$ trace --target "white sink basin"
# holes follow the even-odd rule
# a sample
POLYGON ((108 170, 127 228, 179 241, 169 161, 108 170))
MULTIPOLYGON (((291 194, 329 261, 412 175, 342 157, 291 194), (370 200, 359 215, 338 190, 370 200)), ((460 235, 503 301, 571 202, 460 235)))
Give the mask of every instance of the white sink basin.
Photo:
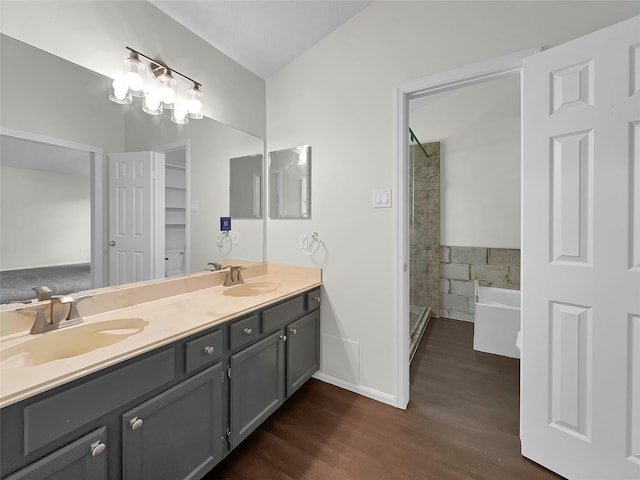
POLYGON ((2 350, 0 354, 0 365, 2 369, 30 367, 57 360, 78 356, 111 345, 115 344, 143 331, 148 322, 140 318, 126 318, 93 323, 86 323, 49 332, 35 336, 25 341, 2 350))
POLYGON ((269 293, 276 291, 278 287, 278 283, 268 282, 257 282, 255 283, 247 283, 231 287, 224 291, 222 295, 227 296, 239 297, 254 296, 269 293))

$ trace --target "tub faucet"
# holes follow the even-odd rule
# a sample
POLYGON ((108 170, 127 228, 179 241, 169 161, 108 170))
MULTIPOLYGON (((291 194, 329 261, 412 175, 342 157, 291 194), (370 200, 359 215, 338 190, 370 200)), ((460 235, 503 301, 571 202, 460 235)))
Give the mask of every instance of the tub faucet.
POLYGON ((243 266, 234 266, 229 265, 222 268, 225 269, 229 269, 227 273, 224 281, 223 286, 228 286, 240 284, 244 283, 241 272, 243 270, 247 267, 243 266))

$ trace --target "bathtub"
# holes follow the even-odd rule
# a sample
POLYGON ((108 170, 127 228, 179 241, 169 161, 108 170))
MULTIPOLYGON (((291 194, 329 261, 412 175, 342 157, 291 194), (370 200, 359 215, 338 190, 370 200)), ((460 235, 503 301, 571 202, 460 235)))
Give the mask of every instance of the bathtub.
POLYGON ((516 342, 520 328, 520 291, 508 289, 479 286, 477 290, 474 323, 474 349, 478 351, 506 356, 514 358, 520 358, 520 352, 516 342))

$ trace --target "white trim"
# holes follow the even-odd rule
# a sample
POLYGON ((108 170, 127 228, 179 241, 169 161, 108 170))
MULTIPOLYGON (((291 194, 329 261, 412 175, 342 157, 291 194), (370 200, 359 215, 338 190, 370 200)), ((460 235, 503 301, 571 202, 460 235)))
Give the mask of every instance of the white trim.
POLYGON ((392 395, 364 386, 351 383, 325 374, 321 372, 316 372, 312 377, 326 383, 334 385, 344 389, 392 406, 395 406, 394 399, 392 395))
POLYGON ((90 276, 93 288, 103 287, 103 149, 97 146, 79 143, 29 132, 4 127, 0 127, 0 135, 63 147, 79 151, 88 152, 90 160, 91 218, 91 271, 90 276))
POLYGON ((405 409, 409 401, 409 378, 408 275, 407 267, 408 255, 407 213, 408 209, 407 180, 407 134, 409 126, 409 100, 483 82, 506 75, 520 73, 522 69, 522 63, 525 58, 541 51, 541 48, 533 48, 473 64, 438 73, 425 77, 401 83, 397 88, 396 146, 397 160, 394 170, 397 181, 398 208, 395 212, 396 217, 395 221, 396 229, 394 240, 397 254, 395 258, 394 277, 397 287, 394 298, 395 310, 397 315, 394 329, 396 374, 395 379, 394 406, 405 409))
POLYGON ((2 135, 24 139, 41 143, 45 143, 68 148, 81 151, 92 152, 103 154, 103 148, 92 145, 83 144, 52 137, 42 135, 30 132, 12 129, 4 127, 0 127, 0 135, 2 135))
POLYGON ((90 162, 91 176, 91 257, 91 274, 92 288, 98 288, 103 286, 104 235, 103 228, 104 217, 103 212, 104 189, 103 180, 103 153, 95 151, 90 153, 91 158, 90 162))

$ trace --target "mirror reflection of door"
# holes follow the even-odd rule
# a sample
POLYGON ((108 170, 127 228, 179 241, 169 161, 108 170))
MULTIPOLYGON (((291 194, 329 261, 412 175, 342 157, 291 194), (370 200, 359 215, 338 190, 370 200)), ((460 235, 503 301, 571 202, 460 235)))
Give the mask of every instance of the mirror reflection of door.
POLYGON ((311 214, 311 146, 307 145, 277 151, 269 152, 270 191, 269 196, 270 201, 269 212, 270 218, 309 218, 311 214))
POLYGON ((160 271, 159 264, 156 257, 165 247, 159 248, 157 240, 164 237, 164 231, 160 232, 160 210, 164 215, 164 186, 159 184, 164 177, 156 173, 164 170, 164 155, 152 151, 110 154, 109 162, 109 243, 110 284, 115 285, 151 279, 164 275, 164 270, 160 271))

